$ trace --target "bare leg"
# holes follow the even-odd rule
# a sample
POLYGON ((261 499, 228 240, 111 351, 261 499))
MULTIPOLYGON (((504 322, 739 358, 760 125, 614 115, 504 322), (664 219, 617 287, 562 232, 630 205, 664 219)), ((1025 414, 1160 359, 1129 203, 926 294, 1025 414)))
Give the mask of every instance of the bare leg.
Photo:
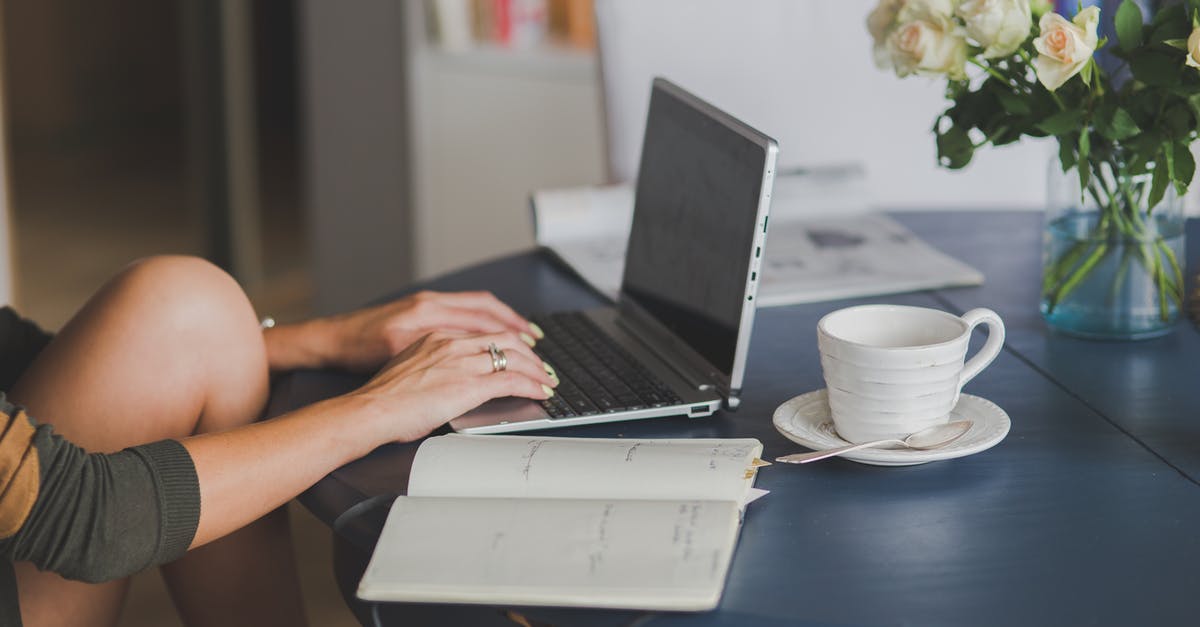
MULTIPOLYGON (((159 257, 133 265, 98 292, 44 351, 11 391, 11 399, 28 407, 31 414, 90 451, 109 452, 156 440, 229 429, 257 420, 265 404, 268 381, 267 362, 261 333, 247 299, 233 280, 205 261, 180 257, 159 257)), ((199 549, 162 569, 173 596, 187 625, 305 625, 285 513, 278 511, 233 534, 199 549)), ((67 625, 110 625, 115 623, 128 586, 127 580, 94 585, 68 581, 25 564, 16 565, 22 615, 28 627, 67 625)))

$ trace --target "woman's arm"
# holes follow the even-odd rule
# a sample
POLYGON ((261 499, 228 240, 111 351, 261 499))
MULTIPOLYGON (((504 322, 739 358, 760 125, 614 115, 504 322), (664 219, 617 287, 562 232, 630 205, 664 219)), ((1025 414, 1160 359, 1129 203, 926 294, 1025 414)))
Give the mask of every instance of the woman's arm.
POLYGON ((450 419, 492 398, 516 395, 540 400, 552 395, 553 382, 529 347, 510 333, 471 335, 434 333, 418 339, 361 388, 271 420, 228 431, 192 437, 181 442, 167 440, 110 454, 90 454, 56 435, 48 425, 38 425, 0 399, 9 420, 0 423, 0 481, 0 556, 15 561, 29 561, 70 578, 93 582, 109 580, 179 557, 187 548, 198 546, 237 530, 283 504, 339 466, 389 442, 416 440, 450 419), (508 370, 494 373, 486 346, 495 342, 508 355, 508 370))
POLYGON ((39 569, 53 571, 71 579, 98 582, 118 578, 181 556, 191 543, 199 515, 199 496, 193 464, 184 447, 177 441, 165 440, 109 454, 90 454, 55 433, 52 426, 34 422, 21 409, 7 402, 0 392, 0 560, 33 562, 39 569))
POLYGON ((509 333, 470 335, 435 333, 419 339, 359 390, 279 417, 229 432, 194 437, 183 441, 195 463, 201 494, 201 515, 193 546, 198 546, 233 531, 281 505, 336 468, 367 453, 384 443, 416 440, 451 419, 494 397, 516 396, 540 400, 549 397, 556 382, 544 372, 541 362, 524 343, 509 333), (508 354, 508 370, 494 373, 487 345, 494 342, 508 354))
POLYGON ((466 292, 446 293, 423 291, 392 302, 344 314, 266 329, 264 333, 270 369, 276 371, 303 368, 337 367, 357 372, 371 372, 422 336, 433 331, 448 331, 473 334, 509 332, 531 346, 543 335, 541 329, 528 322, 489 292, 466 292))

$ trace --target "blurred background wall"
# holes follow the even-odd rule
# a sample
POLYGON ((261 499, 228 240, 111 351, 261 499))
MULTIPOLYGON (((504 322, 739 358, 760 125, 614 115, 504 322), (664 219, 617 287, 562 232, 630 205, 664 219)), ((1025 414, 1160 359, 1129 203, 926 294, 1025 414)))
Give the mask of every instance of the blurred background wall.
MULTIPOLYGON (((4 3, 3 41, 11 234, 15 301, 25 313, 55 329, 91 291, 130 260, 149 254, 173 252, 213 256, 224 233, 216 233, 204 190, 222 186, 212 166, 204 161, 205 150, 213 153, 221 129, 193 127, 215 103, 197 98, 206 59, 219 59, 222 51, 208 42, 219 41, 219 29, 199 18, 195 7, 212 3, 111 0, 95 3, 48 0, 4 3)), ((265 0, 246 4, 249 51, 240 60, 253 74, 252 90, 244 99, 253 110, 253 159, 259 170, 258 191, 250 206, 257 220, 280 226, 253 244, 262 257, 260 273, 273 281, 256 281, 252 294, 270 306, 306 308, 304 223, 298 188, 298 112, 294 5, 290 0, 265 0)))

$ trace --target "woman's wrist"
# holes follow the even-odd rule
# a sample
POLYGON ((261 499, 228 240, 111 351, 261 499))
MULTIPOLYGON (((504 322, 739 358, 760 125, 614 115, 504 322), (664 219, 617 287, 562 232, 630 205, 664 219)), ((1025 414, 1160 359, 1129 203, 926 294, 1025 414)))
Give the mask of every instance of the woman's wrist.
POLYGON ((342 343, 337 336, 336 327, 326 318, 318 318, 298 323, 278 325, 262 330, 268 358, 269 368, 272 372, 298 369, 317 368, 339 365, 337 352, 342 343))

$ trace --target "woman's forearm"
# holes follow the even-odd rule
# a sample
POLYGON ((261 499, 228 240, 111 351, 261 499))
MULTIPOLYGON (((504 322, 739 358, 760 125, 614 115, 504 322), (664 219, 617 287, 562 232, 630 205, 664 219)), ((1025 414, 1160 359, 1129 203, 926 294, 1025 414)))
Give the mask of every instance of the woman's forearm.
POLYGON ((192 437, 183 442, 194 462, 200 487, 201 515, 192 547, 199 546, 236 530, 284 504, 333 470, 368 453, 386 440, 376 425, 381 422, 380 410, 369 397, 354 394, 327 400, 270 420, 227 432, 192 437))
POLYGON ((318 368, 330 365, 331 356, 336 348, 335 326, 327 319, 318 319, 292 324, 281 325, 262 331, 267 354, 269 370, 275 372, 306 368, 318 368))

